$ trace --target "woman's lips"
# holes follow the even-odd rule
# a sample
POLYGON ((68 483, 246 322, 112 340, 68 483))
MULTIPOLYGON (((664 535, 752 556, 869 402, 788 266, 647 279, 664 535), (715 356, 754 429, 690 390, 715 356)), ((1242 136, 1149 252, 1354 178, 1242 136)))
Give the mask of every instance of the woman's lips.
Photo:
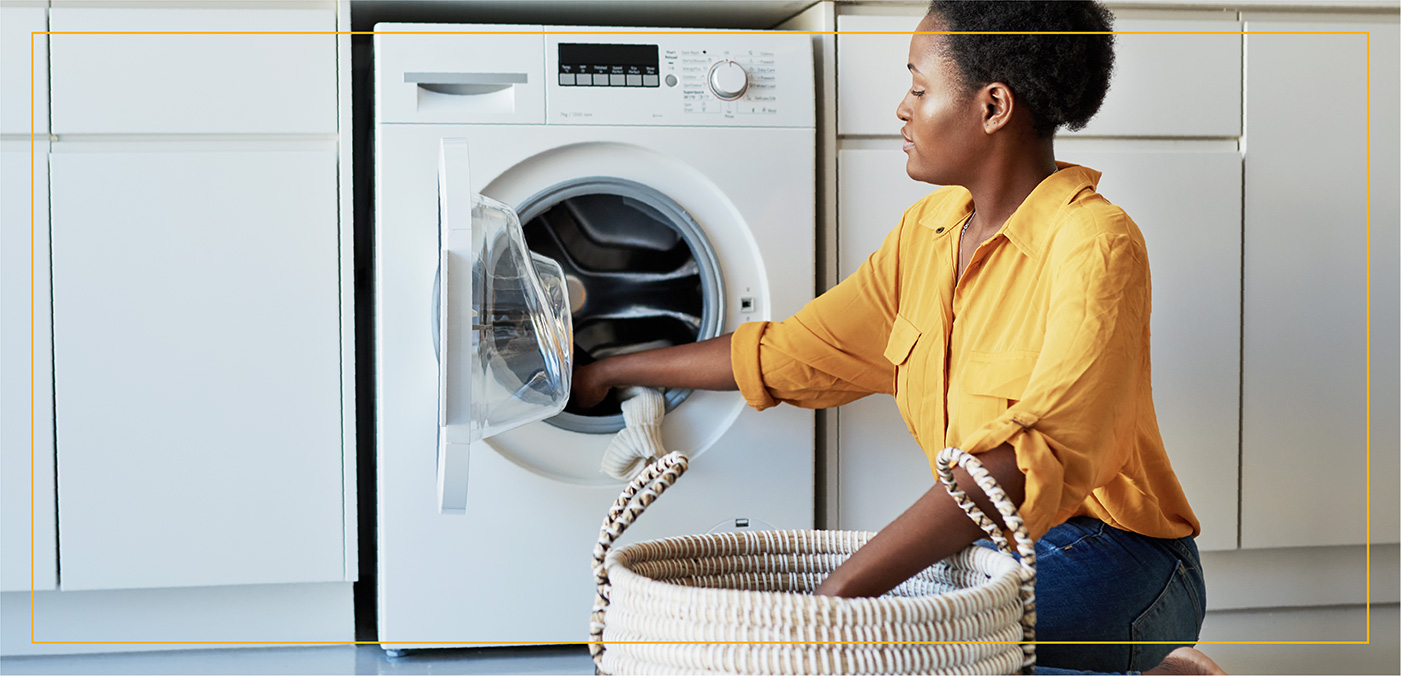
POLYGON ((903 146, 902 150, 907 151, 913 148, 915 144, 911 141, 906 138, 903 142, 903 146))

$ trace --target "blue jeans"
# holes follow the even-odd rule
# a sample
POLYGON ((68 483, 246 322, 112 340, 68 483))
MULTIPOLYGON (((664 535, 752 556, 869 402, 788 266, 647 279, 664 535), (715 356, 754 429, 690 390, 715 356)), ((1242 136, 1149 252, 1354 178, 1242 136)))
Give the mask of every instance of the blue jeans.
MULTIPOLYGON (((1205 587, 1198 551, 1192 538, 1158 539, 1116 529, 1090 517, 1075 517, 1049 531, 1035 543, 1037 558, 1036 606, 1037 674, 1132 673, 1154 668, 1173 648, 1196 643, 1205 613, 1205 587), (1042 641, 1169 641, 1173 644, 1118 644, 1046 645, 1042 641)), ((978 545, 993 548, 991 541, 981 540, 978 545)))

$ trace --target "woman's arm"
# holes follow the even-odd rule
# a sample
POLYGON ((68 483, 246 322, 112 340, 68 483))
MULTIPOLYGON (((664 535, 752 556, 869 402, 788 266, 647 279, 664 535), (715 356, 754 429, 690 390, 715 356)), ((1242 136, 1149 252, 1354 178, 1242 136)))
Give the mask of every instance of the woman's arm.
POLYGON ((587 409, 601 402, 613 387, 636 386, 714 390, 738 390, 732 369, 730 355, 731 333, 720 336, 699 342, 617 356, 576 368, 573 375, 571 405, 581 409, 587 409))
MULTIPOLYGON (((956 553, 983 536, 983 532, 954 501, 941 484, 936 484, 912 506, 834 571, 816 590, 816 594, 846 597, 872 597, 881 595, 930 565, 956 553)), ((1024 498, 1025 478, 1018 468, 1013 448, 1006 444, 977 456, 1014 503, 1020 505, 1024 498)), ((1004 526, 1000 515, 979 487, 965 471, 956 467, 954 473, 959 487, 999 526, 1004 526)))

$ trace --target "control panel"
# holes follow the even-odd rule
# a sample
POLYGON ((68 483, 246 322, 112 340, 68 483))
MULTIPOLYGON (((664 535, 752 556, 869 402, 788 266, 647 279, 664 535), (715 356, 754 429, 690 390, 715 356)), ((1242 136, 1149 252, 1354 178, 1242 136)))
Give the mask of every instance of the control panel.
MULTIPOLYGON (((655 125, 812 127, 815 123, 811 42, 809 36, 783 33, 657 30, 649 33, 636 28, 612 34, 575 34, 576 28, 549 27, 546 36, 546 124, 628 124, 655 125)), ((598 33, 599 28, 576 29, 598 33)))
POLYGON ((560 42, 558 46, 558 85, 563 86, 609 86, 632 87, 658 87, 660 83, 657 45, 633 44, 611 44, 560 42))
POLYGON ((722 54, 713 56, 706 50, 691 49, 668 55, 669 60, 677 64, 681 73, 681 84, 685 111, 696 113, 723 113, 732 107, 733 113, 768 115, 777 115, 777 60, 773 50, 725 50, 722 54))

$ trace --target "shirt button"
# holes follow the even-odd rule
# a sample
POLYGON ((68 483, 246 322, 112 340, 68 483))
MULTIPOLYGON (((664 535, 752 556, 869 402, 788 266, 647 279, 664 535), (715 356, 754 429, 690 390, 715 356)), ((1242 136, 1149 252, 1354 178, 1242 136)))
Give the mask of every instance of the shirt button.
POLYGON ((937 233, 941 233, 946 229, 943 227, 939 227, 934 231, 937 233))

